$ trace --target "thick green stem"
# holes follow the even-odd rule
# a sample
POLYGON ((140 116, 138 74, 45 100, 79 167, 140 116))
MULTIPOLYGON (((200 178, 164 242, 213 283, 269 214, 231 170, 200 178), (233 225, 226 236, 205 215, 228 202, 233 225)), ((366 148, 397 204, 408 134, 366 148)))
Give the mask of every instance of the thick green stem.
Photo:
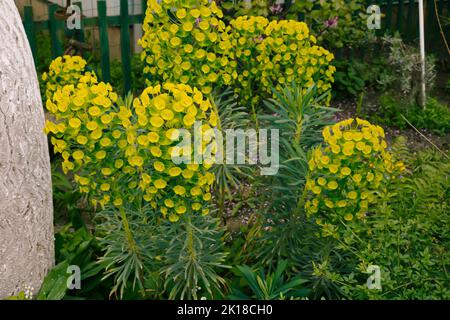
POLYGON ((252 114, 253 120, 255 124, 255 129, 258 135, 259 129, 259 122, 256 111, 254 104, 252 102, 252 114))
POLYGON ((298 145, 300 142, 301 135, 302 129, 302 122, 303 124, 301 117, 297 122, 297 126, 296 131, 294 137, 295 145, 298 145))
MULTIPOLYGON (((130 251, 135 253, 141 261, 142 261, 137 245, 135 241, 131 230, 129 224, 125 211, 122 207, 119 210, 120 212, 123 226, 127 241, 128 247, 130 251)), ((142 285, 142 289, 141 293, 144 298, 145 296, 144 281, 144 277, 142 268, 141 268, 138 275, 139 281, 142 285)))
POLYGON ((187 249, 189 253, 192 258, 192 260, 195 260, 196 258, 196 252, 194 246, 193 230, 191 222, 191 219, 189 215, 187 215, 186 223, 187 241, 187 249))
POLYGON ((123 208, 120 208, 120 211, 123 225, 125 233, 128 243, 129 249, 134 252, 138 251, 137 250, 137 247, 133 237, 125 211, 123 208))
MULTIPOLYGON (((297 203, 297 206, 294 212, 294 215, 300 215, 303 210, 304 205, 307 194, 306 181, 305 184, 302 194, 299 199, 297 203)), ((310 174, 308 171, 305 182, 306 180, 307 182, 310 177, 310 174)))
POLYGON ((224 208, 225 194, 225 190, 224 188, 220 188, 219 191, 219 204, 218 202, 219 208, 219 213, 225 227, 226 223, 226 219, 224 215, 224 208))

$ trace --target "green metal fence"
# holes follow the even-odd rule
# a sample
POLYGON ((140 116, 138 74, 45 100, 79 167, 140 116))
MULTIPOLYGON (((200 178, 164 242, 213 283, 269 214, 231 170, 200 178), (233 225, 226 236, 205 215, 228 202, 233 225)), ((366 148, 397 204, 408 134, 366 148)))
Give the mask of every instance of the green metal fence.
MULTIPOLYGON (((52 58, 62 55, 64 51, 60 37, 60 33, 64 32, 68 37, 72 37, 81 42, 84 42, 85 32, 85 28, 92 27, 98 28, 100 44, 100 64, 102 72, 102 81, 109 82, 111 78, 110 71, 110 51, 108 29, 110 27, 120 27, 120 32, 121 62, 124 80, 125 92, 131 91, 131 49, 130 26, 142 23, 144 19, 144 14, 136 15, 129 15, 128 0, 120 0, 120 16, 107 16, 107 6, 105 0, 98 0, 97 5, 98 17, 83 17, 81 21, 81 30, 68 30, 65 21, 59 20, 55 17, 55 13, 60 7, 55 4, 49 4, 48 9, 48 20, 42 21, 34 21, 33 16, 33 8, 30 6, 24 6, 24 26, 34 57, 36 57, 39 46, 36 42, 36 33, 43 30, 48 30, 51 38, 51 46, 52 58)), ((142 1, 142 12, 145 13, 146 9, 146 1, 142 1)), ((72 3, 78 5, 82 10, 81 3, 74 1, 72 3)))
MULTIPOLYGON (((74 37, 83 43, 85 35, 85 27, 98 27, 100 42, 100 62, 102 73, 102 81, 110 82, 110 50, 108 32, 108 27, 120 27, 121 60, 125 91, 131 90, 131 43, 129 29, 131 25, 142 23, 146 9, 146 1, 142 1, 142 15, 129 15, 128 0, 120 0, 120 16, 106 16, 106 0, 97 0, 98 17, 89 18, 83 17, 80 30, 74 34, 72 30, 67 30, 65 22, 57 19, 54 14, 60 7, 54 4, 48 4, 49 19, 45 21, 34 21, 32 6, 24 6, 24 25, 34 57, 39 49, 36 39, 36 32, 48 29, 51 39, 51 50, 53 58, 62 55, 64 51, 59 35, 63 30, 67 36, 74 37)), ((393 32, 398 30, 404 38, 411 41, 418 37, 418 8, 417 0, 367 0, 367 5, 374 4, 380 5, 383 14, 381 34, 388 30, 393 32)), ((450 17, 450 0, 425 0, 426 17, 425 17, 427 40, 427 46, 435 48, 438 43, 438 50, 443 50, 448 55, 442 40, 436 17, 436 10, 439 16, 450 17)), ((449 27, 443 24, 444 32, 448 33, 449 27)), ((78 4, 81 8, 81 4, 73 0, 73 4, 78 4)))

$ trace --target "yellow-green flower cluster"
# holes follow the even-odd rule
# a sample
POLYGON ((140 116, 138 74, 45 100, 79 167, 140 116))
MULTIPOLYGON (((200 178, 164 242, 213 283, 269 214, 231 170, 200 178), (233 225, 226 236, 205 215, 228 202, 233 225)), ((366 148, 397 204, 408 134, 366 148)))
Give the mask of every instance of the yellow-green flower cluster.
POLYGON ((107 163, 111 154, 114 154, 116 146, 112 128, 116 121, 115 105, 118 100, 117 94, 113 92, 112 88, 109 84, 101 83, 96 84, 95 76, 90 75, 79 76, 79 83, 75 86, 71 84, 56 88, 55 93, 47 99, 46 106, 47 110, 55 119, 46 121, 45 132, 52 135, 51 139, 55 153, 60 153, 63 159, 62 166, 64 173, 71 171, 75 173, 74 178, 81 192, 90 194, 95 203, 105 204, 111 201, 112 185, 116 183, 116 177, 112 174, 116 171, 107 163))
POLYGON ((324 146, 316 148, 312 153, 309 162, 310 175, 307 180, 305 188, 308 193, 308 199, 305 204, 305 210, 308 215, 319 213, 324 215, 317 219, 317 223, 323 227, 324 236, 336 235, 337 225, 344 223, 350 224, 357 220, 365 220, 370 205, 376 201, 376 193, 384 181, 393 177, 404 169, 403 163, 395 161, 390 153, 386 150, 387 146, 383 129, 364 120, 357 118, 342 121, 332 126, 328 126, 323 130, 324 146))
POLYGON ((231 43, 233 50, 228 52, 229 58, 239 60, 239 72, 236 79, 233 84, 235 88, 235 92, 245 101, 252 103, 256 103, 260 95, 266 92, 253 91, 253 88, 257 86, 255 82, 261 83, 262 70, 264 66, 260 65, 264 62, 260 60, 260 51, 262 44, 265 40, 265 30, 270 21, 263 17, 251 17, 243 16, 231 21, 229 26, 227 27, 227 31, 230 35, 231 43))
MULTIPOLYGON (((199 212, 207 215, 208 209, 204 206, 211 198, 210 188, 216 178, 210 171, 213 161, 206 161, 202 164, 174 163, 172 156, 190 157, 195 151, 189 146, 178 148, 182 128, 193 134, 195 129, 203 133, 212 131, 212 127, 217 125, 218 117, 211 107, 210 103, 198 89, 185 85, 164 84, 146 88, 139 98, 127 104, 120 100, 109 84, 101 83, 93 84, 95 78, 91 75, 83 75, 76 86, 68 85, 57 88, 55 93, 48 99, 46 105, 49 112, 55 117, 55 121, 47 121, 45 131, 52 134, 51 141, 56 152, 62 154, 63 161, 62 166, 65 173, 72 171, 81 192, 89 194, 94 204, 104 206, 111 203, 120 208, 124 203, 142 199, 148 203, 171 221, 177 221, 181 215, 187 212, 199 212), (194 121, 202 121, 202 125, 195 128, 194 121)), ((207 145, 214 145, 211 135, 202 137, 202 150, 208 150, 207 145)))
POLYGON ((236 85, 242 92, 241 96, 248 101, 257 99, 254 93, 258 92, 258 96, 271 96, 271 87, 281 90, 282 86, 294 82, 306 89, 316 83, 320 94, 330 89, 336 67, 329 65, 334 58, 333 54, 319 46, 315 45, 316 39, 309 33, 309 29, 305 23, 292 20, 269 21, 265 18, 244 16, 230 22, 231 28, 232 44, 241 69, 239 73, 236 85))
POLYGON ((74 56, 64 55, 63 57, 58 57, 51 62, 48 73, 43 73, 42 78, 46 83, 46 96, 49 97, 53 96, 58 87, 62 87, 69 84, 76 85, 79 81, 81 77, 89 77, 92 83, 96 83, 97 79, 94 73, 89 72, 85 72, 85 70, 87 63, 82 57, 78 56, 74 56))
POLYGON ((149 0, 147 12, 143 26, 145 33, 140 43, 144 50, 142 58, 145 59, 146 65, 143 72, 149 75, 148 84, 154 85, 160 83, 169 81, 187 84, 200 89, 205 94, 209 94, 217 83, 231 84, 232 74, 236 67, 234 62, 220 55, 219 51, 231 50, 231 44, 221 38, 225 25, 221 19, 223 15, 221 10, 216 5, 214 1, 202 0, 163 0, 160 4, 155 0, 149 0))
MULTIPOLYGON (((168 216, 170 221, 177 221, 179 216, 189 211, 209 213, 204 204, 211 199, 210 189, 215 179, 214 174, 210 172, 213 162, 205 161, 200 164, 194 163, 194 148, 191 143, 183 147, 179 147, 179 140, 186 138, 183 134, 183 129, 188 130, 190 143, 195 129, 197 135, 206 133, 217 125, 218 117, 211 107, 209 100, 205 99, 201 91, 184 84, 175 85, 168 83, 163 85, 162 90, 159 85, 145 89, 141 96, 135 99, 130 110, 123 110, 122 124, 126 129, 126 136, 119 140, 119 148, 125 151, 128 164, 141 172, 141 178, 137 186, 144 191, 144 199, 161 212, 164 216, 168 216), (190 163, 175 164, 172 157, 181 157, 190 160, 190 163), (201 125, 197 129, 194 125, 196 121, 201 121, 201 125)), ((211 143, 211 136, 203 135, 202 140, 202 150, 207 150, 206 145, 211 143)))
POLYGON ((159 3, 155 0, 149 0, 144 25, 144 35, 140 42, 144 50, 142 58, 147 63, 143 72, 149 76, 149 84, 169 81, 188 84, 200 88, 204 94, 209 94, 214 87, 232 86, 244 102, 255 104, 259 97, 271 96, 271 87, 279 89, 285 84, 295 82, 306 89, 315 83, 320 93, 326 92, 332 85, 335 68, 329 64, 334 55, 316 44, 316 39, 311 35, 306 23, 289 20, 275 21, 269 22, 265 17, 251 17, 243 16, 231 21, 227 27, 222 20, 223 14, 214 1, 202 0, 164 0, 159 3))

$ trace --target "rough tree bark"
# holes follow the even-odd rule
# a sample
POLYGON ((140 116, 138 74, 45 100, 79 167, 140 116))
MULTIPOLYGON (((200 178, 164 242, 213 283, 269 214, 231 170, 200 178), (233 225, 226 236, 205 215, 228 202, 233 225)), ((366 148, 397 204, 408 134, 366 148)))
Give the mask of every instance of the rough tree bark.
POLYGON ((0 299, 12 295, 31 287, 34 294, 38 291, 43 279, 54 263, 53 232, 53 218, 50 165, 47 140, 43 132, 44 118, 37 77, 30 47, 18 12, 13 0, 0 0, 0 299))

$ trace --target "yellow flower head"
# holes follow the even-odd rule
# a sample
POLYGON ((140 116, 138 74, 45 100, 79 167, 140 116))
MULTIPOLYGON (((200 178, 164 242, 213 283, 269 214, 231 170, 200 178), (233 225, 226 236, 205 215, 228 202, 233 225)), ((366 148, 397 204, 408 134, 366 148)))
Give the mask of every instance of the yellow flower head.
POLYGON ((367 218, 366 212, 369 205, 378 200, 376 196, 384 181, 395 177, 395 172, 400 172, 401 164, 396 165, 392 155, 385 150, 387 145, 384 139, 384 132, 379 126, 375 126, 365 120, 357 118, 345 120, 325 128, 322 132, 324 140, 323 146, 314 150, 311 154, 308 164, 310 171, 310 177, 307 181, 305 187, 308 192, 308 196, 304 207, 307 214, 311 215, 320 212, 326 212, 325 218, 327 222, 321 221, 324 234, 336 236, 340 228, 341 221, 356 221, 367 218))

